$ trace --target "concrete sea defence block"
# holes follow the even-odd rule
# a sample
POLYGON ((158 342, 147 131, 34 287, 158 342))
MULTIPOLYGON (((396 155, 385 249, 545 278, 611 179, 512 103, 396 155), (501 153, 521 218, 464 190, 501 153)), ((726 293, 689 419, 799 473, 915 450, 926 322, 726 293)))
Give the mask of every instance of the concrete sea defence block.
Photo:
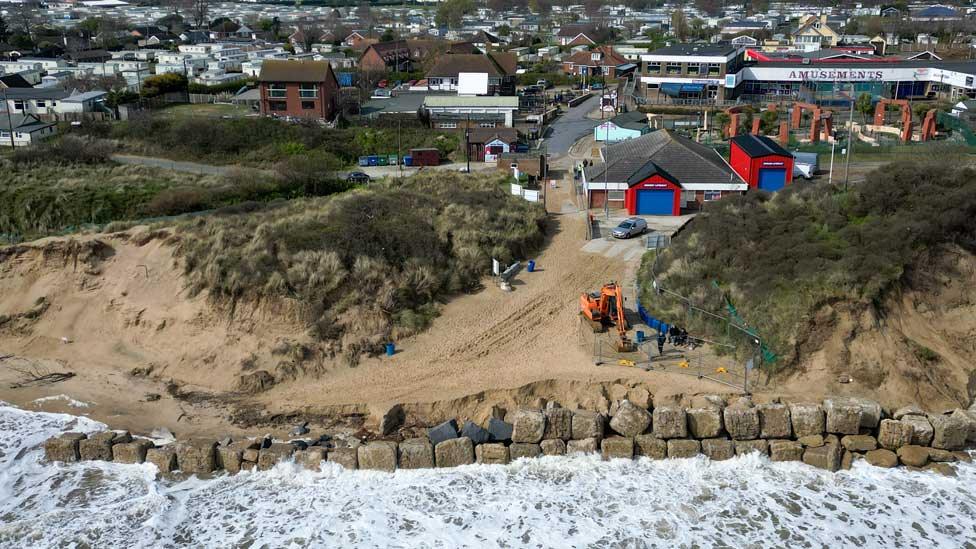
POLYGON ((292 457, 296 450, 295 446, 289 443, 272 443, 269 447, 263 448, 259 451, 259 455, 257 463, 258 470, 270 470, 278 463, 286 460, 292 457))
POLYGON ((847 399, 826 399, 823 403, 824 410, 826 417, 826 424, 825 428, 828 433, 841 434, 857 434, 860 432, 861 418, 861 408, 859 404, 847 399))
POLYGON ((295 452, 294 456, 296 464, 308 470, 317 471, 321 468, 321 463, 327 459, 327 452, 325 448, 314 446, 303 450, 299 450, 295 452))
POLYGON ((910 444, 914 433, 914 428, 909 424, 901 421, 886 419, 880 422, 878 437, 878 443, 884 448, 891 450, 896 450, 899 448, 910 444))
POLYGON ((603 439, 601 444, 602 458, 606 460, 623 458, 626 459, 632 459, 634 455, 634 438, 618 436, 614 436, 603 439))
POLYGON ((735 451, 736 455, 745 455, 751 453, 758 453, 762 455, 768 455, 768 441, 764 439, 757 439, 753 440, 735 440, 734 443, 735 451))
POLYGON ((604 430, 605 420, 603 415, 595 412, 580 410, 573 411, 572 428, 572 437, 574 440, 597 439, 602 439, 604 435, 604 430))
POLYGON ((539 444, 531 443, 514 443, 509 446, 509 454, 512 461, 522 458, 538 458, 542 453, 541 448, 539 444))
POLYGON ((572 431, 573 413, 571 410, 563 408, 547 408, 544 413, 546 421, 545 432, 543 438, 545 440, 559 439, 564 441, 572 439, 572 431))
POLYGON ((179 470, 188 474, 205 474, 213 472, 216 467, 216 441, 208 439, 191 439, 176 441, 175 446, 179 470))
POLYGON ((838 471, 841 465, 842 449, 838 444, 826 444, 819 447, 809 447, 804 450, 802 461, 808 465, 834 472, 838 471))
POLYGON ((375 470, 391 472, 395 471, 397 464, 397 443, 390 441, 373 441, 358 447, 358 461, 360 470, 375 470))
POLYGON ((435 460, 437 468, 466 465, 474 463, 474 446, 470 439, 466 437, 461 437, 443 441, 435 446, 435 460))
POLYGON ((735 448, 732 441, 726 438, 713 438, 701 440, 701 449, 703 454, 713 461, 721 461, 730 459, 735 456, 735 448))
POLYGON ((536 410, 520 409, 513 414, 512 421, 513 426, 512 441, 516 443, 524 443, 537 444, 542 440, 545 433, 546 421, 545 416, 541 410, 536 410))
POLYGON ((684 438, 688 436, 687 414, 683 408, 676 406, 659 406, 653 410, 653 434, 660 439, 684 438))
POLYGON ((927 417, 920 415, 903 415, 900 419, 901 422, 911 425, 913 432, 910 444, 917 445, 926 446, 930 445, 934 436, 934 430, 930 422, 927 417))
POLYGON ((554 456, 565 455, 567 451, 567 444, 564 440, 556 438, 558 439, 547 439, 542 441, 540 445, 543 455, 550 456, 554 456))
POLYGON ((965 445, 969 434, 969 429, 968 418, 964 419, 961 414, 953 413, 949 415, 934 415, 929 417, 934 432, 931 446, 935 448, 950 450, 962 449, 965 445))
POLYGON ((453 418, 427 430, 428 437, 431 443, 435 446, 447 440, 453 439, 458 437, 458 427, 457 423, 453 418))
POLYGON ((724 431, 722 417, 722 409, 717 407, 710 407, 708 408, 691 408, 686 411, 687 419, 688 431, 692 437, 700 439, 716 438, 722 435, 724 431))
MULTIPOLYGON (((435 465, 434 450, 428 439, 424 438, 413 438, 403 441, 399 446, 399 458, 398 467, 401 469, 412 469, 433 468, 435 465)), ((487 446, 487 444, 480 446, 487 446)))
POLYGON ((663 459, 667 458, 668 452, 668 446, 666 441, 651 434, 644 434, 635 437, 635 455, 654 459, 663 459))
POLYGON ((599 449, 599 440, 601 439, 590 437, 592 438, 578 439, 580 440, 575 439, 567 442, 567 454, 582 453, 586 454, 593 453, 597 453, 599 449))
POLYGON ((491 442, 505 442, 511 440, 513 429, 512 425, 500 419, 493 417, 489 419, 487 429, 489 432, 491 442))
POLYGON ((803 446, 799 441, 779 440, 771 441, 769 446, 770 452, 770 459, 775 462, 792 461, 802 461, 804 450, 803 446))
POLYGON ((146 451, 145 462, 155 465, 160 473, 170 473, 178 469, 178 464, 175 449, 170 445, 157 448, 151 448, 146 451))
POLYGON ((788 405, 777 403, 759 404, 756 408, 759 415, 760 427, 760 437, 768 439, 783 439, 792 437, 792 427, 788 405))
POLYGON ((915 405, 907 405, 909 406, 904 406, 898 409, 892 414, 892 418, 896 420, 901 420, 904 416, 908 415, 925 416, 926 414, 921 408, 915 405))
POLYGON ((610 427, 616 432, 625 437, 633 437, 641 434, 645 432, 651 424, 652 416, 646 409, 641 408, 627 400, 621 400, 616 415, 613 416, 610 422, 610 427))
POLYGON ((929 449, 925 447, 910 445, 899 447, 896 453, 900 461, 903 465, 917 467, 922 467, 928 462, 929 456, 929 449))
POLYGON ((845 449, 852 452, 866 452, 874 450, 877 448, 877 441, 874 436, 866 435, 847 435, 842 437, 840 442, 845 449))
POLYGON ((144 462, 146 457, 147 451, 154 446, 154 442, 142 439, 131 442, 113 445, 112 449, 113 461, 125 464, 140 464, 144 462))
POLYGON ((115 435, 114 431, 106 431, 93 434, 86 438, 78 441, 79 455, 81 460, 89 460, 112 461, 112 448, 115 435))
POLYGON ((814 435, 823 435, 825 424, 824 414, 822 408, 819 404, 795 403, 789 405, 791 420, 794 436, 798 438, 814 435))
POLYGON ((668 455, 669 458, 689 458, 699 455, 701 447, 699 441, 691 439, 671 439, 667 441, 668 455))
POLYGON ((883 411, 881 406, 878 402, 864 398, 850 398, 849 400, 860 407, 861 413, 860 427, 867 429, 876 429, 879 425, 880 421, 883 416, 883 411))
POLYGON ((475 446, 476 462, 480 464, 495 464, 502 465, 507 464, 511 461, 509 448, 501 443, 490 443, 475 446))
POLYGON ((337 448, 327 451, 327 462, 335 463, 346 469, 353 470, 358 469, 358 453, 357 448, 337 448))
POLYGON ((46 460, 53 462, 64 462, 66 463, 75 462, 80 461, 79 442, 87 438, 85 434, 81 433, 66 433, 59 436, 48 439, 44 445, 46 460))
POLYGON ((889 449, 877 449, 866 452, 865 457, 866 461, 872 465, 877 467, 888 468, 892 468, 897 466, 899 462, 897 455, 889 449))
POLYGON ((461 431, 461 435, 470 438, 475 445, 487 443, 490 439, 490 435, 489 431, 469 420, 467 420, 463 425, 461 431))
POLYGON ((759 413, 755 407, 743 406, 737 405, 725 408, 723 414, 725 429, 733 440, 749 440, 756 439, 760 433, 760 428, 759 413))

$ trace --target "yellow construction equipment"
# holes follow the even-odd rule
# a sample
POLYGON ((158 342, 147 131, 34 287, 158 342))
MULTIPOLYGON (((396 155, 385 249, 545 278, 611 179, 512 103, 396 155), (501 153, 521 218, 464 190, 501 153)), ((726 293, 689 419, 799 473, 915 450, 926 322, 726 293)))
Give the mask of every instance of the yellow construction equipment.
POLYGON ((614 282, 602 286, 599 292, 581 294, 580 300, 581 314, 588 321, 594 332, 600 332, 607 326, 614 324, 617 328, 619 339, 617 346, 617 352, 631 352, 635 351, 635 346, 627 336, 628 327, 625 314, 623 292, 621 287, 614 282))

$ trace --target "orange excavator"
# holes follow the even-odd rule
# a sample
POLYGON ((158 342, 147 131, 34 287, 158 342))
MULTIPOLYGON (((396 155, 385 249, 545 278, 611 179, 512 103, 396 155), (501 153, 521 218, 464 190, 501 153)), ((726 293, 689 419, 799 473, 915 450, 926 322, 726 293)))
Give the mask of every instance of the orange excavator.
POLYGON ((617 352, 634 352, 634 345, 627 336, 628 327, 624 309, 624 300, 622 288, 614 282, 602 286, 599 292, 581 294, 580 301, 581 315, 588 320, 594 332, 602 331, 607 325, 616 325, 619 336, 617 347, 617 352))

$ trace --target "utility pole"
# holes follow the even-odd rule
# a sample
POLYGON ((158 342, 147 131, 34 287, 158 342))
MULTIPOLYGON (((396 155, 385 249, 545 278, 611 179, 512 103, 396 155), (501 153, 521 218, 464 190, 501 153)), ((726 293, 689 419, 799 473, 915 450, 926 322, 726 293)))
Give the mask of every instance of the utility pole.
POLYGON ((467 116, 465 131, 465 143, 466 173, 470 173, 470 113, 468 113, 467 116))
POLYGON ((6 112, 7 120, 10 139, 11 151, 15 150, 14 130, 13 126, 10 106, 7 98, 7 94, 6 87, 3 87, 3 93, 4 109, 6 112))
MULTIPOLYGON (((609 123, 605 123, 605 134, 604 157, 604 173, 605 209, 605 218, 609 221, 609 199, 608 176, 608 172, 610 163, 609 152, 609 123)), ((601 105, 601 113, 602 111, 602 103, 601 105)))
POLYGON ((855 98, 854 83, 851 82, 850 108, 849 123, 848 145, 846 153, 845 179, 844 186, 845 193, 848 190, 850 158, 854 142, 854 137, 853 118, 855 98))
POLYGON ((397 134, 397 150, 398 182, 402 184, 402 165, 403 165, 401 153, 401 128, 402 120, 398 115, 397 134))

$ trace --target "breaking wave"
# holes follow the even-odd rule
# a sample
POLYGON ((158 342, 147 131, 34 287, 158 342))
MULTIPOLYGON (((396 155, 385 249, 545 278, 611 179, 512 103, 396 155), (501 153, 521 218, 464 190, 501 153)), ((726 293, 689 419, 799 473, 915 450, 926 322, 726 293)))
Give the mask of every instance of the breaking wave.
POLYGON ((522 461, 508 466, 472 466, 442 470, 379 472, 345 472, 328 463, 314 473, 285 462, 271 471, 177 481, 156 481, 154 466, 88 462, 61 466, 43 463, 41 444, 49 437, 65 430, 95 431, 105 426, 83 417, 27 411, 0 404, 0 547, 94 546, 99 547, 483 547, 851 547, 976 547, 976 465, 959 465, 957 479, 904 470, 883 470, 858 462, 851 471, 831 474, 793 463, 771 463, 754 455, 716 463, 704 459, 602 462, 596 457, 546 458, 522 461))

